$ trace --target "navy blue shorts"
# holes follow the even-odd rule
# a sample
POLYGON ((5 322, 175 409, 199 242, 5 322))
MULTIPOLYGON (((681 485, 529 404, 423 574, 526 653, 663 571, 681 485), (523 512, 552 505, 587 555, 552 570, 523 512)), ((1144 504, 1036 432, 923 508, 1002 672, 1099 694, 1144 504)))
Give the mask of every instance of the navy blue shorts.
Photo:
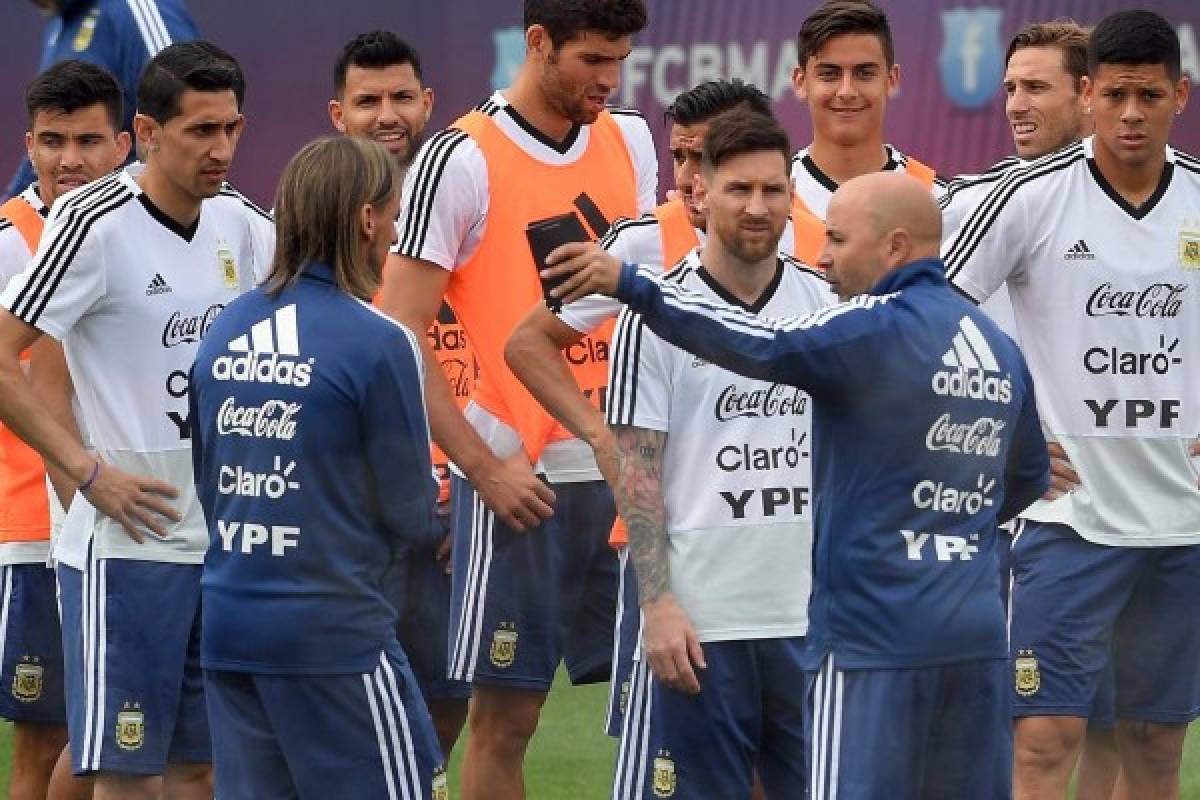
MULTIPOLYGON (((446 562, 436 560, 433 551, 418 551, 406 550, 399 556, 385 579, 388 598, 398 612, 397 635, 425 701, 452 699, 467 699, 470 695, 470 684, 453 680, 448 677, 447 648, 451 602, 451 576, 445 571, 446 562)), ((449 513, 435 517, 449 534, 449 513)))
POLYGON ((831 656, 819 672, 808 675, 809 701, 806 705, 806 731, 811 737, 809 767, 811 800, 1007 800, 1012 796, 1012 739, 1006 662, 1002 659, 906 669, 838 670, 831 656))
POLYGON ((1117 719, 1184 725, 1200 716, 1200 626, 1194 621, 1200 593, 1200 546, 1148 548, 1109 547, 1088 542, 1066 526, 1028 521, 1015 539, 1012 552, 1013 596, 1011 632, 1011 673, 1015 716, 1090 716, 1097 697, 1103 697, 1104 672, 1111 659, 1115 685, 1115 715, 1117 719))
POLYGON ((611 492, 603 481, 555 484, 554 516, 536 528, 516 533, 496 519, 467 481, 454 474, 452 481, 454 544, 449 676, 456 680, 548 692, 559 663, 563 661, 574 684, 601 682, 609 679, 618 578, 618 558, 607 542, 616 514, 611 492))
POLYGON ((215 796, 227 800, 271 800, 294 797, 357 800, 361 798, 445 798, 446 786, 444 763, 431 720, 412 673, 402 657, 381 653, 379 666, 366 674, 278 675, 206 670, 205 685, 213 733, 215 796))
POLYGON ((0 716, 11 721, 61 725, 66 723, 61 629, 57 604, 57 591, 54 570, 41 563, 0 566, 0 716))
POLYGON ((90 559, 83 573, 60 563, 58 570, 62 616, 68 726, 75 775, 102 772, 135 775, 162 775, 168 763, 210 763, 211 748, 199 656, 201 617, 200 584, 202 566, 121 559, 90 559))
POLYGON ((605 732, 610 736, 619 738, 622 734, 624 716, 629 703, 635 656, 641 636, 642 616, 638 599, 638 590, 635 572, 626 546, 618 552, 620 574, 614 635, 609 695, 605 723, 605 732))
POLYGON ((696 672, 702 689, 696 696, 665 687, 653 678, 645 658, 635 662, 614 778, 613 799, 674 797, 701 800, 750 797, 756 770, 768 798, 804 798, 806 789, 806 743, 804 723, 804 672, 800 665, 804 639, 796 638, 702 643, 707 669, 696 672))

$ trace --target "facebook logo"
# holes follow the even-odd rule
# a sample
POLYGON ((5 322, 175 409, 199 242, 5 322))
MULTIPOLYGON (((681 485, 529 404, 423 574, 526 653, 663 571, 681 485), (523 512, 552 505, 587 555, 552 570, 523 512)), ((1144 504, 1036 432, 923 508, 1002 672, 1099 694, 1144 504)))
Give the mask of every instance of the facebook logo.
POLYGON ((984 7, 973 9, 959 8, 943 11, 941 15, 943 43, 938 61, 943 87, 950 100, 957 106, 972 109, 986 106, 1000 86, 1004 69, 1004 48, 1000 35, 1003 11, 997 8, 984 7))

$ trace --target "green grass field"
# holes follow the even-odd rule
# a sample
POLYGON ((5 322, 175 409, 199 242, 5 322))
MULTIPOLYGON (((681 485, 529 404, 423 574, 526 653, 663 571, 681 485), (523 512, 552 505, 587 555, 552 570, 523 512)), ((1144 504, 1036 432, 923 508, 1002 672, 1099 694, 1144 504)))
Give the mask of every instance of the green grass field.
MULTIPOLYGON (((609 785, 616 743, 601 732, 608 686, 571 687, 560 680, 547 702, 539 731, 534 740, 527 762, 528 795, 531 800, 607 800, 609 785)), ((1182 800, 1200 800, 1200 723, 1190 731, 1185 757, 1182 800)), ((9 727, 0 726, 0 787, 6 787, 9 764, 8 749, 9 727)), ((450 774, 453 798, 458 796, 458 772, 463 747, 461 741, 452 759, 450 774)))

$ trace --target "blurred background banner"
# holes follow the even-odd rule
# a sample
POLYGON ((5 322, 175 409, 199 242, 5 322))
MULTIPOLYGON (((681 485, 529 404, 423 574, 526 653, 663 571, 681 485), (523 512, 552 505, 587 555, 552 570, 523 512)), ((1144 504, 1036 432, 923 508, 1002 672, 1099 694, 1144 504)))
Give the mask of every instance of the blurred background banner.
MULTIPOLYGON (((332 92, 332 64, 341 46, 358 33, 377 28, 391 29, 418 47, 424 62, 426 82, 436 91, 434 129, 445 125, 508 82, 524 55, 520 0, 336 0, 190 0, 189 6, 203 36, 233 52, 247 72, 247 129, 232 171, 232 181, 253 198, 269 205, 277 177, 289 157, 311 138, 333 131, 325 108, 332 92)), ((1200 1, 1185 0, 881 0, 892 21, 901 73, 900 92, 888 109, 888 140, 947 175, 981 170, 1011 152, 1011 138, 1003 116, 1004 96, 1000 84, 1007 41, 1025 23, 1068 15, 1089 26, 1110 12, 1135 5, 1160 12, 1176 26, 1182 42, 1184 67, 1194 81, 1200 78, 1200 1)), ((720 77, 742 77, 769 93, 797 148, 808 144, 808 114, 791 90, 796 31, 816 0, 648 0, 651 20, 626 63, 618 101, 644 112, 661 147, 663 188, 670 182, 662 108, 679 92, 699 82, 720 77)), ((6 74, 0 85, 0 171, 6 180, 24 153, 24 86, 36 71, 44 21, 31 2, 5 0, 0 6, 0 23, 6 74)), ((1175 123, 1173 145, 1200 154, 1200 96, 1175 123)))

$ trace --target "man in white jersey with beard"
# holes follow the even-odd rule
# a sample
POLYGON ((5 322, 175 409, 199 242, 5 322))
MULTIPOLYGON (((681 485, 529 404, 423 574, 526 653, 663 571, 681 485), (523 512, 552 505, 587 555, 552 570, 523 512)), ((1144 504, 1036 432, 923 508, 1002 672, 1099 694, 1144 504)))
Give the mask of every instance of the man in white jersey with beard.
MULTIPOLYGON (((192 423, 187 408, 188 373, 200 340, 223 305, 250 287, 269 265, 274 236, 267 216, 223 183, 244 123, 240 110, 245 87, 241 69, 231 56, 205 41, 169 45, 148 63, 139 85, 136 130, 146 149, 146 165, 127 168, 63 196, 55 205, 31 265, 0 293, 0 419, 67 476, 98 511, 94 521, 65 522, 63 540, 71 530, 82 536, 56 545, 64 640, 68 721, 75 774, 96 774, 95 798, 211 798, 210 746, 198 658, 200 571, 209 536, 195 494, 189 443, 192 423), (41 407, 20 375, 16 356, 44 333, 61 340, 80 403, 82 420, 97 451, 91 455, 41 407)), ((265 361, 245 379, 268 382, 284 379, 265 361)))
POLYGON ((982 301, 1007 279, 1048 432, 1062 445, 1081 478, 1078 489, 1027 509, 1023 529, 1014 542, 1011 646, 1016 708, 1015 791, 1018 799, 1063 798, 1098 680, 1113 649, 1121 769, 1117 795, 1134 800, 1179 797, 1179 764, 1187 725, 1200 711, 1195 674, 1200 663, 1200 631, 1192 619, 1200 584, 1200 490, 1187 448, 1200 428, 1200 382, 1188 347, 1200 331, 1188 307, 1200 285, 1200 161, 1166 146, 1173 120, 1186 104, 1190 84, 1181 74, 1179 40, 1167 21, 1150 12, 1128 11, 1108 16, 1091 33, 1084 99, 1092 111, 1096 134, 1004 177, 943 248, 949 276, 967 295, 982 301))
MULTIPOLYGON (((799 797, 806 791, 799 653, 806 631, 811 552, 811 488, 808 396, 798 389, 742 378, 662 341, 627 310, 620 317, 612 361, 608 415, 618 446, 617 504, 627 527, 645 620, 612 797, 616 798, 680 795, 691 798, 748 797, 756 769, 768 797, 799 797)), ((820 274, 777 254, 790 207, 787 136, 774 120, 740 109, 717 116, 707 129, 702 170, 696 179, 695 202, 706 214, 706 242, 669 272, 667 277, 716 301, 771 317, 809 314, 835 302, 820 274)))

